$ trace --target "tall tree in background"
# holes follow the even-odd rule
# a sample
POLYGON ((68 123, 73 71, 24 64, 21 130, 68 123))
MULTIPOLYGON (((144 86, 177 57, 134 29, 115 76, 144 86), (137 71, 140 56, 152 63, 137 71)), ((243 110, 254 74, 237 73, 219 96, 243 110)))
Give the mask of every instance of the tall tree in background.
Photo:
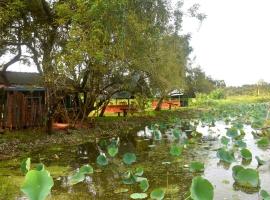
MULTIPOLYGON (((0 59, 5 61, 0 66, 3 71, 16 62, 21 61, 35 64, 39 72, 43 75, 44 85, 47 89, 47 130, 51 131, 53 114, 59 100, 57 96, 68 88, 77 94, 80 110, 77 116, 83 119, 93 110, 104 105, 115 92, 128 89, 133 90, 139 82, 148 84, 154 93, 163 96, 169 91, 182 85, 187 57, 190 50, 187 36, 180 36, 183 12, 180 8, 183 3, 179 2, 177 10, 173 13, 167 0, 96 0, 92 1, 86 0, 56 0, 52 1, 44 0, 5 0, 0 2, 0 59), (7 55, 15 55, 7 61, 7 55), (174 24, 169 23, 174 20, 174 24)), ((191 16, 199 16, 197 6, 190 10, 191 16)))

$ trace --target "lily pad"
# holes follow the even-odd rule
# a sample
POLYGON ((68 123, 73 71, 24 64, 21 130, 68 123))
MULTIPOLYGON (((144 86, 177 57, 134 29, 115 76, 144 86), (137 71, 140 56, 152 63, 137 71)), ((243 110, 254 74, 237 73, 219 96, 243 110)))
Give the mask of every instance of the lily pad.
POLYGON ((157 188, 153 190, 150 195, 151 199, 160 200, 162 200, 164 198, 165 194, 164 190, 161 188, 157 188))
POLYGON ((258 147, 264 148, 268 147, 270 143, 269 144, 269 139, 265 137, 264 137, 259 140, 257 142, 258 147))
POLYGON ((134 193, 130 195, 130 198, 133 199, 144 199, 148 197, 149 196, 145 193, 134 193))
POLYGON ((192 179, 192 184, 190 190, 191 194, 191 198, 194 200, 213 200, 214 194, 214 188, 212 184, 206 179, 205 179, 200 176, 198 176, 192 179))
POLYGON ((240 148, 246 148, 247 146, 247 145, 244 141, 240 140, 236 140, 235 143, 236 146, 240 148))
POLYGON ((172 145, 170 149, 170 154, 173 156, 180 156, 182 153, 183 147, 178 145, 172 145))
POLYGON ((139 186, 142 191, 145 192, 148 190, 149 186, 148 180, 146 178, 141 181, 140 182, 139 186))
POLYGON ((249 150, 245 148, 246 149, 242 149, 240 152, 243 159, 248 160, 252 160, 252 154, 249 150))
POLYGON ((226 146, 229 144, 230 140, 230 139, 224 136, 222 136, 221 141, 222 144, 226 146))
POLYGON ((30 170, 31 160, 30 158, 27 158, 23 160, 20 167, 22 173, 25 174, 30 170))
POLYGON ((229 129, 228 129, 226 133, 227 136, 233 138, 237 138, 235 137, 239 136, 239 132, 237 128, 233 127, 229 129))
POLYGON ((97 158, 96 163, 97 161, 97 164, 101 166, 104 166, 108 165, 108 161, 106 156, 104 154, 100 154, 97 158))
POLYGON ((204 163, 198 162, 192 162, 190 165, 190 171, 193 172, 203 172, 204 170, 204 163))
POLYGON ((263 199, 264 200, 270 200, 270 196, 268 192, 264 190, 261 190, 260 194, 263 199))
POLYGON ((233 153, 228 151, 223 148, 219 149, 218 149, 217 153, 217 157, 221 160, 225 162, 230 163, 234 162, 235 160, 233 153))
POLYGON ((144 172, 144 171, 143 167, 139 167, 135 169, 135 175, 138 176, 142 176, 144 172))
POLYGON ((254 188, 258 187, 260 183, 259 179, 259 175, 257 171, 253 169, 249 168, 245 169, 244 167, 237 165, 232 168, 233 172, 233 177, 237 184, 239 184, 241 186, 247 187, 254 188))
POLYGON ((118 147, 116 145, 112 144, 108 146, 107 149, 108 154, 112 157, 115 157, 118 153, 118 147))
POLYGON ((181 134, 182 134, 180 129, 175 128, 174 130, 173 128, 173 134, 176 139, 179 139, 181 134))
POLYGON ((86 173, 87 174, 92 174, 94 172, 92 166, 88 165, 85 165, 81 167, 78 172, 77 172, 72 176, 71 177, 70 181, 70 185, 74 185, 80 182, 84 181, 86 173))
POLYGON ((135 162, 136 162, 136 155, 133 153, 125 153, 123 157, 123 162, 128 165, 130 165, 135 162))
POLYGON ((24 182, 21 188, 21 191, 25 194, 26 194, 29 199, 32 200, 45 200, 46 198, 49 194, 54 184, 52 177, 51 177, 49 172, 46 170, 39 171, 37 170, 31 170, 27 172, 24 182))

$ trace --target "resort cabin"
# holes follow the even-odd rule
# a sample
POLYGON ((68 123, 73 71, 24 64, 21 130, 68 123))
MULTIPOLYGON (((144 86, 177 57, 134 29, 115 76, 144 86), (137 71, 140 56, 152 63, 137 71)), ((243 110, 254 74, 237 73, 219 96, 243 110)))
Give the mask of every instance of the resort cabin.
POLYGON ((37 73, 13 72, 0 72, 0 125, 2 128, 17 129, 23 128, 40 126, 44 125, 45 107, 45 88, 40 86, 42 85, 41 75, 37 73))

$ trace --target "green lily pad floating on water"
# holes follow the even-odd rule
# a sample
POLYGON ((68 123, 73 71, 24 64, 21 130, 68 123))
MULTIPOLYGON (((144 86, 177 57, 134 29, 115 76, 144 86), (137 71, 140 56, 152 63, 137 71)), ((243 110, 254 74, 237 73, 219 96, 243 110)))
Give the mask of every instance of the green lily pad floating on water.
POLYGON ((138 176, 142 176, 144 172, 144 171, 143 167, 139 167, 135 169, 135 175, 138 176))
POLYGON ((139 186, 142 191, 145 192, 147 191, 149 187, 149 183, 147 179, 145 177, 144 179, 140 181, 139 186))
POLYGON ((136 155, 133 153, 125 153, 123 157, 123 162, 128 165, 130 165, 135 162, 136 162, 136 155))
POLYGON ((248 160, 252 160, 252 154, 249 150, 245 148, 246 149, 242 149, 240 152, 243 159, 248 160))
POLYGON ((191 197, 194 200, 213 200, 214 194, 214 188, 212 184, 206 179, 205 179, 200 176, 198 176, 192 179, 192 184, 190 189, 191 197))
POLYGON ((31 160, 30 158, 27 158, 23 160, 20 167, 22 173, 25 174, 30 170, 31 160))
POLYGON ((264 148, 268 147, 270 143, 269 144, 269 139, 265 137, 264 137, 259 140, 257 142, 258 147, 264 148))
POLYGON ((244 141, 240 140, 236 140, 235 143, 236 146, 240 148, 246 148, 247 146, 247 145, 244 141))
POLYGON ((105 166, 108 165, 108 161, 105 155, 104 154, 100 154, 97 158, 96 163, 97 161, 97 164, 101 166, 105 166))
POLYGON ((249 168, 245 169, 245 168, 239 165, 237 165, 232 168, 233 173, 233 177, 237 184, 239 184, 241 186, 247 187, 254 188, 258 187, 260 183, 259 179, 259 175, 257 171, 253 169, 249 168))
POLYGON ((223 148, 219 149, 218 149, 217 153, 217 157, 221 160, 228 163, 231 163, 235 161, 234 155, 233 153, 228 151, 223 148))
POLYGON ((35 166, 35 167, 37 171, 41 171, 44 170, 45 167, 44 164, 40 163, 35 166))
POLYGON ((175 144, 171 146, 170 149, 170 154, 173 156, 180 156, 182 153, 183 147, 178 145, 175 145, 175 144))
POLYGON ((107 149, 108 154, 112 157, 115 157, 118 153, 118 147, 116 145, 112 144, 108 146, 107 149))
POLYGON ((261 159, 257 156, 255 156, 256 161, 257 159, 258 165, 263 165, 267 162, 261 159))
POLYGON ((270 200, 270 196, 268 192, 264 190, 261 190, 260 194, 263 199, 264 200, 270 200))
POLYGON ((224 136, 222 136, 221 141, 222 144, 226 146, 229 144, 230 140, 230 139, 224 136))
POLYGON ((192 162, 190 165, 190 171, 193 172, 203 172, 204 170, 204 163, 198 162, 192 162))
POLYGON ((45 200, 46 198, 49 194, 54 184, 53 179, 50 175, 50 173, 46 170, 39 171, 37 170, 31 170, 27 172, 24 182, 21 188, 21 191, 25 194, 26 194, 29 199, 32 200, 45 200))
POLYGON ((130 195, 130 198, 133 199, 144 199, 148 197, 149 196, 145 193, 134 193, 130 195))
POLYGON ((72 176, 71 177, 70 181, 70 185, 74 185, 80 182, 84 181, 85 177, 85 175, 90 174, 92 174, 94 171, 92 167, 93 166, 87 165, 85 165, 81 167, 78 172, 77 172, 72 176))
POLYGON ((179 139, 181 135, 182 134, 180 129, 175 128, 174 130, 173 128, 173 134, 176 139, 179 139))
POLYGON ((164 199, 165 193, 163 189, 161 188, 157 188, 153 190, 150 195, 151 199, 160 200, 164 199))
POLYGON ((235 137, 239 136, 239 132, 237 128, 233 127, 231 128, 229 128, 226 133, 227 136, 233 138, 237 138, 235 137))

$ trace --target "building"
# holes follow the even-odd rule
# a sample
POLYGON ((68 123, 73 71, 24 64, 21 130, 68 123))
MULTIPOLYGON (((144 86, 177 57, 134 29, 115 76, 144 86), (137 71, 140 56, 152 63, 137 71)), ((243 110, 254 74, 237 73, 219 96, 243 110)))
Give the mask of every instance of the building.
POLYGON ((40 74, 36 73, 14 72, 0 72, 0 126, 3 128, 17 129, 22 128, 38 126, 43 126, 45 117, 45 89, 42 85, 42 78, 40 74))

